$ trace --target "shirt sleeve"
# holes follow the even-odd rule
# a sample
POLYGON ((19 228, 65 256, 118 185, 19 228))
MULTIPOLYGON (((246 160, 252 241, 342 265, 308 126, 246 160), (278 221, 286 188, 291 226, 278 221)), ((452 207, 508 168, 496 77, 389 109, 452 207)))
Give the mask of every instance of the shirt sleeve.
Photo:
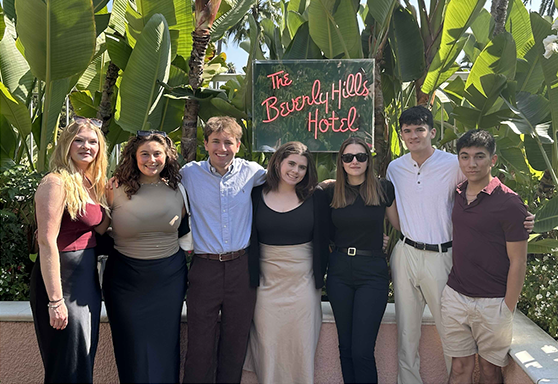
POLYGON ((525 228, 523 223, 527 214, 527 210, 525 206, 518 195, 512 195, 503 203, 502 210, 502 216, 501 223, 505 236, 506 242, 514 242, 527 240, 529 238, 529 234, 525 228))
POLYGON ((388 208, 392 205, 395 198, 395 194, 394 187, 392 182, 386 179, 381 179, 380 181, 382 189, 383 189, 385 198, 386 200, 385 204, 388 208))
POLYGON ((254 186, 259 186, 264 184, 266 180, 266 170, 260 165, 256 163, 255 164, 256 168, 254 178, 254 186))

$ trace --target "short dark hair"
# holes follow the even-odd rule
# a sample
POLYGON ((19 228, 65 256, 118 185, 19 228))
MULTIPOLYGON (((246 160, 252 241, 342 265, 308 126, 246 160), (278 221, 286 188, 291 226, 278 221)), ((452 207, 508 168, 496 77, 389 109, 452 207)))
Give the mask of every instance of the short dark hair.
POLYGON ((313 158, 306 145, 302 144, 301 142, 293 141, 284 144, 278 148, 269 161, 267 169, 267 178, 264 187, 264 192, 273 191, 277 190, 281 179, 280 172, 281 162, 292 154, 301 155, 307 159, 307 170, 305 176, 295 187, 296 193, 300 201, 304 201, 311 196, 317 186, 318 180, 316 166, 313 158))
POLYGON ((420 105, 409 108, 401 113, 399 120, 399 125, 401 130, 403 125, 420 125, 424 124, 428 125, 430 131, 433 127, 433 116, 430 110, 425 107, 420 105))
POLYGON ((459 154, 462 148, 475 147, 480 147, 484 148, 489 152, 490 156, 494 155, 496 151, 496 145, 494 137, 488 132, 484 130, 478 130, 474 129, 469 131, 464 134, 458 139, 456 144, 457 150, 457 154, 459 154))
POLYGON ((227 116, 216 116, 207 120, 206 124, 203 131, 205 141, 207 142, 211 134, 217 132, 224 132, 233 136, 237 139, 237 142, 240 142, 243 134, 242 128, 234 118, 227 116))

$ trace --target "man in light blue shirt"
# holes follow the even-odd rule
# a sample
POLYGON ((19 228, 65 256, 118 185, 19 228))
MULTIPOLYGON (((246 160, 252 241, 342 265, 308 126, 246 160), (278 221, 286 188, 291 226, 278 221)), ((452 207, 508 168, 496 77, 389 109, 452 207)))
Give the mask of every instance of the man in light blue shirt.
POLYGON ((248 254, 245 250, 249 244, 252 220, 251 192, 253 187, 263 184, 265 180, 265 170, 257 163, 235 158, 241 144, 242 130, 234 118, 227 117, 215 117, 208 120, 204 129, 204 145, 209 154, 209 161, 187 163, 181 170, 182 182, 188 193, 192 215, 191 220, 194 245, 194 256, 189 274, 189 288, 187 296, 188 348, 186 358, 184 383, 225 383, 240 382, 250 327, 256 299, 256 291, 249 283, 248 254), (220 334, 217 361, 214 361, 214 349, 219 313, 221 312, 220 334))

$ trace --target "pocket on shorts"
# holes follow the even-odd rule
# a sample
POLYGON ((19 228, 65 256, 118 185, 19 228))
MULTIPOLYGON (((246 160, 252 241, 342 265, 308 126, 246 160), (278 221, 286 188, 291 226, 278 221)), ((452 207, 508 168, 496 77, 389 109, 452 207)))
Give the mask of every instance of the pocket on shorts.
POLYGON ((503 298, 501 304, 501 313, 505 316, 511 319, 513 316, 515 311, 515 307, 513 312, 510 310, 505 301, 505 298, 503 298))

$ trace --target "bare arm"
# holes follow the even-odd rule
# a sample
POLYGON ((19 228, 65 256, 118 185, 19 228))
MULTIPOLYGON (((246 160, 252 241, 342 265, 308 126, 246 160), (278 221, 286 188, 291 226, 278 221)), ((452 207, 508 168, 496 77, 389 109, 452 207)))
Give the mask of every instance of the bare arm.
MULTIPOLYGON (((39 246, 41 271, 49 301, 57 302, 61 300, 63 296, 60 273, 60 261, 57 243, 64 207, 65 192, 61 181, 55 174, 48 174, 39 186, 35 195, 36 210, 38 230, 38 242, 39 246)), ((63 302, 61 305, 54 309, 49 307, 50 325, 56 329, 63 329, 67 326, 68 319, 67 308, 63 302)))
POLYGON ((505 303, 512 312, 518 300, 523 286, 526 270, 527 246, 527 240, 523 241, 515 242, 506 242, 506 248, 510 264, 507 279, 505 303))
POLYGON ((388 219, 390 223, 395 229, 400 230, 400 226, 397 208, 396 200, 394 200, 391 206, 387 207, 386 210, 386 216, 388 219))
POLYGON ((102 222, 94 228, 96 232, 102 235, 105 233, 110 225, 111 221, 109 215, 105 211, 102 222))

